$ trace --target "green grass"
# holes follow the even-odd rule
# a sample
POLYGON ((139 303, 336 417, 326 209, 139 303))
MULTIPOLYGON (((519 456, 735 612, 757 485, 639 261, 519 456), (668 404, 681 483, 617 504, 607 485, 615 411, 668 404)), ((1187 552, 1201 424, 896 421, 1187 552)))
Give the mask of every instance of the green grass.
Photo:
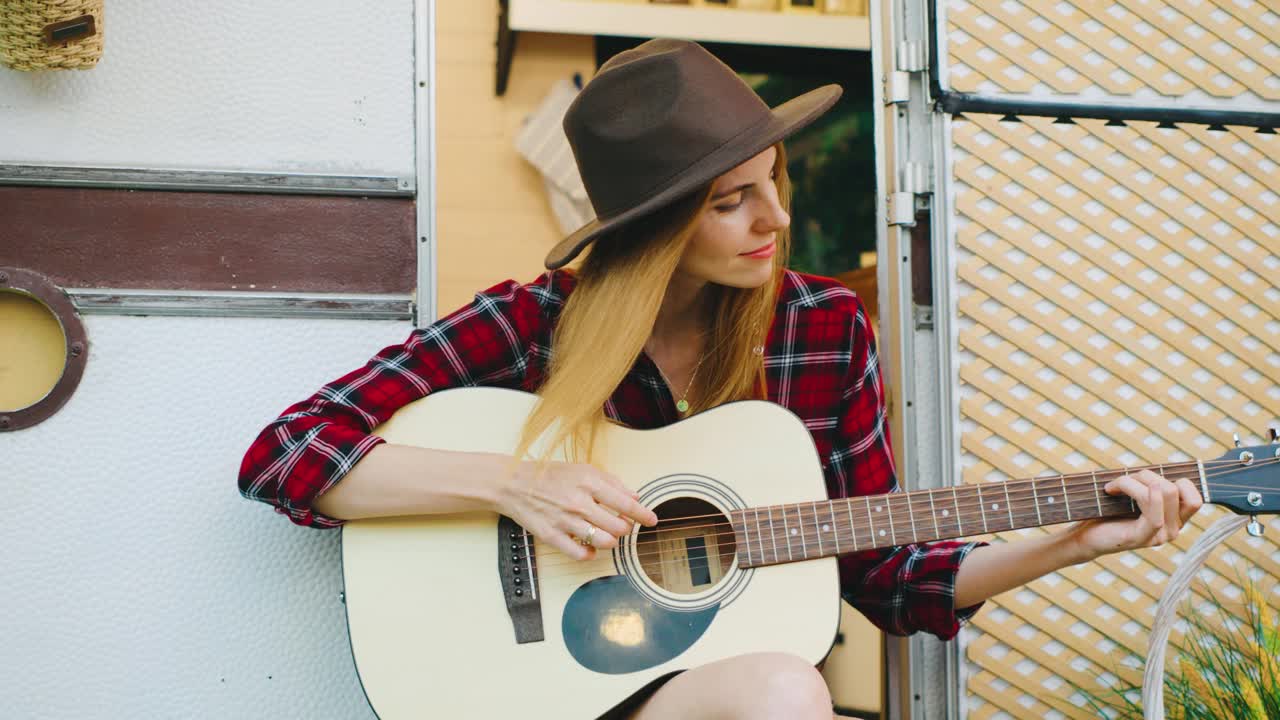
MULTIPOLYGON (((1186 635, 1168 648, 1164 694, 1166 716, 1171 720, 1280 720, 1280 634, 1274 613, 1255 584, 1248 580, 1237 584, 1245 589, 1242 618, 1236 610, 1241 605, 1222 603, 1209 587, 1201 586, 1210 600, 1206 612, 1198 612, 1190 601, 1184 605, 1181 616, 1189 623, 1186 635)), ((1097 715, 1121 720, 1142 720, 1141 687, 1118 681, 1106 689, 1100 681, 1098 686, 1087 688, 1070 683, 1097 715)))

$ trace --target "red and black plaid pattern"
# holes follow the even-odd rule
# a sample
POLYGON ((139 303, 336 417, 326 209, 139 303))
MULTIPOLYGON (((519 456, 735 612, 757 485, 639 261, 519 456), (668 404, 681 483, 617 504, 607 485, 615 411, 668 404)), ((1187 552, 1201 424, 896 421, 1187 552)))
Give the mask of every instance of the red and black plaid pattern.
MULTIPOLYGON (((384 348, 365 365, 324 386, 311 397, 290 407, 262 431, 244 456, 238 482, 245 497, 267 502, 298 524, 324 528, 342 524, 311 510, 312 503, 383 439, 369 433, 404 405, 439 389, 467 386, 495 386, 537 391, 550 355, 551 331, 576 280, 573 273, 555 270, 526 285, 509 280, 478 294, 472 303, 426 327, 414 330, 404 343, 384 348)), ((769 399, 799 415, 815 439, 831 498, 898 491, 876 349, 863 304, 850 290, 831 279, 787 271, 764 352, 769 399)), ((958 610, 954 606, 954 579, 962 559, 982 542, 947 541, 868 551, 844 556, 839 561, 843 596, 883 630, 902 635, 924 630, 948 640, 981 605, 958 610)), ((650 360, 643 353, 605 406, 607 416, 627 426, 646 429, 664 426, 677 420, 673 397, 650 360)))

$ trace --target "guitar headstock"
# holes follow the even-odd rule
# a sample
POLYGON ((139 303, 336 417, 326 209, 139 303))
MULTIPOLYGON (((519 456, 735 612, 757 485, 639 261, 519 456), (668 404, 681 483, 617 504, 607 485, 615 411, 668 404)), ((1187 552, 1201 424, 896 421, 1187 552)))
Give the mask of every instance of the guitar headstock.
POLYGON ((1239 514, 1280 513, 1280 440, 1275 429, 1270 429, 1271 443, 1252 446, 1237 446, 1217 458, 1204 462, 1204 472, 1210 502, 1226 507, 1239 514))

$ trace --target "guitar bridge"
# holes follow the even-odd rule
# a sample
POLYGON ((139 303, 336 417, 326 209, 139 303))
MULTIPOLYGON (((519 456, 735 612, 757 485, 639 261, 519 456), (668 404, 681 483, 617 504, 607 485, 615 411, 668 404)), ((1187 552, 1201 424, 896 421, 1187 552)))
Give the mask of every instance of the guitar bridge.
POLYGON ((502 590, 518 644, 542 641, 544 636, 540 601, 538 597, 538 582, 534 538, 513 520, 505 516, 499 516, 498 529, 498 564, 502 590))

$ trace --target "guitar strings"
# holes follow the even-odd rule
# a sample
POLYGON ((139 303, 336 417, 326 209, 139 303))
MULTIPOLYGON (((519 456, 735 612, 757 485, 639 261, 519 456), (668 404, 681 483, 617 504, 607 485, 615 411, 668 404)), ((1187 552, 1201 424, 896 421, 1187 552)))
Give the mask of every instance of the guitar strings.
MULTIPOLYGON (((1146 466, 1136 466, 1132 468, 1084 472, 1071 474, 1018 479, 981 485, 969 484, 961 486, 951 486, 963 492, 967 489, 979 487, 1014 486, 1023 487, 1033 483, 1057 482, 1088 478, 1096 482, 1099 481, 1098 475, 1105 476, 1109 474, 1114 476, 1106 481, 1143 469, 1160 469, 1162 473, 1181 468, 1187 470, 1199 470, 1198 465, 1193 461, 1146 466)), ((684 516, 672 519, 686 520, 702 518, 719 517, 720 513, 701 515, 684 516)), ((1210 461, 1204 465, 1208 469, 1211 463, 1220 462, 1226 464, 1239 465, 1238 461, 1210 461)), ((862 497, 877 497, 876 496, 857 496, 843 499, 856 499, 862 497)), ((933 492, 942 492, 949 488, 936 488, 933 492)), ((880 495, 898 496, 898 492, 880 495)), ((1267 459, 1254 464, 1260 464, 1271 461, 1267 459)), ((782 507, 776 505, 766 507, 782 507)), ((765 505, 759 509, 765 509, 765 505)))
MULTIPOLYGON (((613 551, 605 551, 597 549, 597 557, 589 560, 573 560, 551 564, 540 563, 536 577, 548 579, 595 574, 600 572, 592 566, 602 561, 607 561, 610 567, 616 567, 613 551), (543 572, 543 570, 555 568, 574 568, 567 571, 562 570, 558 571, 543 572)), ((797 549, 795 553, 788 553, 784 559, 783 548, 779 547, 774 555, 775 561, 752 565, 755 567, 789 563, 799 555, 799 560, 816 559, 820 557, 833 557, 834 555, 808 556, 797 549)), ((688 569, 695 570, 710 567, 711 556, 729 555, 735 557, 744 553, 736 548, 731 552, 725 553, 708 551, 704 560, 688 560, 688 569)), ((882 546, 868 548, 864 547, 859 550, 847 549, 841 550, 838 554, 843 555, 872 550, 894 548, 902 545, 887 544, 882 546)), ((735 535, 731 532, 717 533, 715 537, 729 537, 732 543, 735 535)), ((638 552, 633 555, 638 559, 646 554, 638 552)), ((729 567, 734 562, 731 558, 724 564, 729 567)), ((1051 523, 1048 525, 1068 523, 1073 521, 1064 520, 1059 523, 1051 523)), ((823 545, 834 547, 830 542, 823 545)), ((939 538, 949 540, 954 538, 939 538)), ((652 558, 653 553, 647 555, 652 558)))
MULTIPOLYGON (((1078 498, 1098 494, 1101 501, 1110 498, 1122 498, 1128 496, 1116 496, 1097 493, 1103 485, 1134 470, 1130 469, 1077 474, 1068 476, 1048 476, 1041 478, 1024 479, 998 482, 960 485, 933 489, 929 491, 912 491, 920 493, 917 498, 927 495, 943 494, 952 489, 956 494, 966 496, 958 503, 943 498, 942 503, 948 505, 947 509, 956 508, 963 511, 969 511, 981 507, 985 510, 991 498, 981 497, 999 488, 1008 490, 1011 501, 1013 493, 1031 493, 1037 497, 1042 493, 1036 492, 1043 482, 1057 482, 1089 478, 1093 481, 1087 483, 1071 482, 1065 495, 1069 502, 1072 497, 1078 498), (1100 473, 1104 478, 1093 477, 1100 473), (1105 477, 1109 473, 1114 477, 1105 477)), ((901 506, 908 493, 884 493, 876 495, 852 496, 853 497, 808 501, 815 503, 826 503, 844 501, 856 502, 863 499, 886 498, 885 504, 895 501, 901 506)), ((668 521, 684 521, 705 518, 723 518, 723 512, 711 514, 695 515, 667 518, 668 521)), ((1275 490, 1264 486, 1256 486, 1225 484, 1217 484, 1217 488, 1238 488, 1248 490, 1275 490)), ((751 510, 769 511, 777 508, 802 506, 803 502, 783 505, 760 506, 751 510)), ((1268 458, 1254 463, 1250 468, 1274 463, 1280 460, 1268 458)), ((1183 463, 1187 470, 1199 470, 1193 463, 1183 463)), ((1230 473, 1206 473, 1206 479, 1230 473)), ((1059 497, 1065 494, 1044 492, 1045 496, 1059 497)), ((685 529, 715 526, 721 522, 705 526, 686 526, 685 529)), ((910 507, 914 508, 916 503, 922 501, 918 500, 907 500, 910 507)), ((1198 473, 1184 478, 1193 481, 1198 480, 1198 473)), ((1166 473, 1176 465, 1161 466, 1166 473)), ((1217 495, 1214 497, 1236 497, 1236 495, 1217 495)), ((1175 481, 1183 477, 1174 477, 1175 481)), ((901 513, 902 508, 896 510, 901 513)))
MULTIPOLYGON (((788 522, 784 532, 788 529, 793 527, 800 535, 791 535, 794 541, 803 538, 802 545, 806 551, 809 543, 816 547, 820 546, 824 548, 829 545, 834 548, 837 543, 829 541, 818 542, 823 535, 819 528, 824 524, 835 525, 835 518, 829 516, 828 523, 823 523, 817 519, 811 520, 802 520, 796 524, 788 522), (812 539, 812 543, 808 542, 812 539)), ((1042 512, 1009 512, 1007 505, 1005 510, 994 510, 997 523, 1002 523, 1009 518, 1013 517, 1012 524, 1016 527, 1021 520, 1029 520, 1034 517, 1037 521, 1034 525, 1045 524, 1041 522, 1042 512)), ((856 545, 853 541, 858 535, 858 530, 865 530, 874 542, 876 525, 873 521, 864 523, 860 521, 855 521, 848 526, 851 530, 847 543, 843 535, 829 534, 828 537, 834 538, 839 537, 841 545, 856 545)), ((687 526, 680 527, 682 531, 695 529, 728 528, 725 530, 719 530, 713 535, 717 537, 726 536, 735 537, 736 535, 731 522, 720 522, 703 525, 687 526)), ((540 568, 550 568, 582 564, 590 561, 579 560, 575 558, 569 558, 568 562, 551 563, 539 562, 540 568)), ((1122 502, 1126 501, 1133 502, 1127 495, 1105 495, 1101 497, 1109 501, 1114 505, 1116 501, 1122 502)), ((666 518, 664 522, 710 517, 722 517, 719 515, 700 515, 675 518, 666 518)), ((889 535, 880 535, 880 537, 893 537, 893 532, 901 523, 901 519, 896 522, 890 522, 889 527, 881 527, 880 530, 890 530, 889 535)), ((658 544, 662 540, 641 540, 637 539, 632 544, 637 547, 653 545, 658 544)), ((558 555, 562 557, 570 557, 553 547, 540 553, 544 556, 558 555)), ((1073 494, 1080 498, 1086 495, 1094 495, 1092 487, 1079 492, 1068 493, 1068 497, 1073 494)), ((1280 459, 1269 459, 1256 463, 1252 467, 1279 463, 1280 459)), ((769 535, 770 539, 769 547, 773 547, 775 534, 778 524, 776 521, 769 535)), ((637 558, 650 557, 661 552, 639 552, 635 554, 637 558)), ((955 520, 944 523, 940 522, 935 523, 935 532, 943 524, 957 523, 957 529, 959 529, 961 521, 955 520)), ((979 515, 973 515, 964 521, 964 524, 977 522, 979 515)), ((759 528, 758 533, 763 535, 763 526, 767 519, 762 522, 758 523, 759 528)), ((979 503, 964 504, 966 508, 979 507, 979 503)), ((658 532, 658 528, 645 528, 641 531, 658 532)), ((747 544, 752 545, 751 550, 755 548, 748 532, 747 544)), ((1211 477, 1230 473, 1214 473, 1205 475, 1211 477)), ((1047 523, 1056 524, 1074 521, 1065 518, 1057 523, 1047 523)), ((898 545, 891 541, 891 543, 880 547, 892 547, 898 545)), ((1251 489, 1269 490, 1274 488, 1260 487, 1251 489)), ((534 538, 531 534, 525 532, 523 537, 534 538)), ((858 552, 862 550, 851 549, 846 552, 858 552)), ((602 553, 606 550, 597 548, 597 553, 602 553)), ((1241 493, 1240 495, 1224 496, 1227 497, 1237 497, 1245 494, 1241 493)), ((774 556, 780 556, 781 547, 774 556)), ((962 533, 956 536, 960 537, 968 533, 962 533)), ((1251 486, 1238 486, 1244 488, 1251 488, 1251 486)), ((875 549, 874 545, 866 550, 875 549)), ((615 550, 607 549, 610 554, 615 550)), ((898 494, 892 494, 887 497, 893 497, 898 494)), ((789 555, 794 558, 794 551, 789 555)), ((913 525, 912 535, 915 534, 913 525)), ((836 527, 837 532, 842 528, 836 527)), ((813 501, 816 502, 829 502, 827 501, 813 501)), ((710 532, 703 535, 712 535, 710 532)), ((802 555, 808 553, 802 551, 802 555)), ((1225 497, 1220 495, 1216 497, 1225 497)), ((985 505, 984 501, 981 505, 985 505)))
MULTIPOLYGON (((545 564, 540 562, 536 577, 548 579, 578 576, 601 576, 598 564, 606 561, 610 569, 609 575, 630 574, 625 568, 621 573, 616 571, 616 563, 613 550, 606 551, 598 549, 596 557, 588 560, 571 559, 567 562, 545 564), (573 568, 567 571, 543 572, 541 568, 573 568)), ((732 567, 734 558, 744 553, 735 547, 732 553, 712 552, 708 549, 705 560, 690 560, 687 567, 691 570, 701 570, 711 567, 711 556, 731 555, 730 559, 722 565, 727 568, 732 567)), ((780 546, 774 554, 775 562, 759 563, 751 567, 758 567, 789 563, 798 556, 800 561, 822 557, 834 557, 834 555, 814 556, 809 557, 799 552, 789 553, 785 560, 780 546)), ((843 555, 879 549, 889 549, 902 546, 893 544, 872 547, 864 547, 859 550, 845 549, 838 554, 843 555)), ((735 542, 736 534, 731 531, 715 533, 716 538, 729 537, 731 542, 735 542)), ((647 555, 638 551, 632 555, 638 559, 647 555)), ((1076 521, 1064 520, 1046 525, 1063 524, 1076 521)), ((834 543, 824 543, 823 547, 834 547, 834 543)), ((841 545, 846 546, 843 533, 841 545)), ((552 549, 551 554, 562 554, 552 549)), ((943 541, 955 538, 938 538, 943 541)), ((811 543, 810 547, 817 547, 816 543, 811 543)), ((656 553, 648 553, 647 557, 651 557, 656 553)), ((1021 516, 1029 519, 1031 514, 1021 516)), ((635 568, 643 572, 643 567, 635 568)))
MULTIPOLYGON (((590 566, 600 561, 605 560, 610 561, 612 567, 613 554, 612 550, 606 551, 598 549, 598 555, 592 560, 585 560, 569 559, 563 562, 557 562, 539 561, 540 570, 549 570, 555 568, 563 568, 563 566, 574 566, 577 568, 590 571, 590 566)), ((812 533, 814 547, 818 547, 821 544, 830 544, 835 549, 836 542, 818 543, 820 522, 816 518, 811 526, 808 521, 802 521, 798 524, 796 529, 801 531, 801 536, 791 536, 797 539, 803 536, 804 540, 801 544, 801 555, 808 555, 808 544, 810 537, 810 533, 812 533)), ((874 536, 869 535, 874 528, 874 523, 853 523, 850 528, 850 535, 846 543, 854 547, 854 540, 858 534, 858 530, 868 530, 868 534, 874 541, 874 536)), ((716 533, 716 537, 735 537, 735 531, 730 523, 715 523, 717 524, 702 525, 699 527, 687 527, 683 529, 706 528, 727 528, 716 533)), ((547 556, 555 556, 568 557, 562 552, 557 550, 553 546, 549 548, 544 548, 540 555, 547 556)), ((1219 484, 1218 488, 1229 487, 1247 489, 1275 489, 1262 486, 1235 486, 1235 484, 1219 484)), ((1018 523, 1018 519, 1025 519, 1029 520, 1033 516, 1033 512, 1017 512, 1014 515, 1014 524, 1018 523)), ((1095 482, 1094 487, 1081 489, 1074 494, 1077 496, 1093 495, 1093 489, 1097 487, 1095 482)), ((670 518, 665 521, 668 521, 701 518, 708 518, 708 516, 720 516, 718 515, 699 515, 697 516, 686 516, 686 518, 670 518)), ((1257 462, 1256 466, 1276 464, 1280 459, 1267 459, 1257 462)), ((1212 477, 1221 477, 1219 475, 1230 474, 1237 470, 1231 470, 1227 471, 1219 471, 1219 473, 1207 473, 1205 478, 1212 477)), ((1105 496, 1109 502, 1129 500, 1128 496, 1105 496)), ((650 546, 660 541, 636 541, 635 547, 650 546)), ((549 579, 555 577, 561 577, 561 574, 553 573, 553 571, 548 571, 548 573, 540 573, 541 577, 549 579)), ((1004 518, 1009 517, 1009 512, 997 512, 998 523, 1004 523, 1004 518)), ((655 554, 652 552, 649 553, 637 551, 635 554, 638 560, 641 557, 651 557, 655 554)), ((1035 478, 1026 480, 1016 480, 1016 482, 1040 482, 1044 479, 1058 479, 1056 478, 1035 478)), ((876 550, 877 546, 856 549, 842 552, 856 552, 868 550, 876 550)), ((831 535, 832 539, 840 538, 840 544, 845 544, 846 540, 843 533, 838 533, 836 537, 831 535)), ((971 491, 980 486, 970 486, 967 488, 956 487, 957 491, 971 491)), ((890 543, 877 547, 895 547, 900 545, 895 540, 890 543)), ((1238 495, 1224 496, 1220 494, 1214 497, 1218 498, 1231 497, 1239 497, 1244 495, 1244 493, 1238 493, 1238 495)), ((792 552, 788 552, 788 560, 795 556, 795 547, 791 547, 792 552)), ((1037 513, 1037 523, 1028 523, 1035 525, 1040 525, 1044 524, 1037 513)), ((781 546, 774 553, 774 557, 781 557, 781 546)), ((967 507, 977 506, 977 503, 963 503, 967 507)), ((890 529, 896 530, 897 524, 891 522, 890 529)), ((881 497, 901 497, 894 493, 890 493, 890 495, 881 497)), ((695 568, 699 565, 697 561, 693 563, 690 568, 695 568)), ((1125 472, 1124 470, 1116 471, 1117 477, 1125 472)), ((960 533, 955 537, 964 537, 964 534, 974 534, 972 533, 960 533)), ((524 533, 525 538, 532 538, 528 532, 524 533)), ((773 547, 773 541, 772 537, 768 547, 773 547)), ((1072 520, 1063 519, 1060 523, 1065 523, 1072 520)), ((977 515, 973 515, 970 521, 977 519, 977 515)), ((1079 488, 1079 483, 1075 483, 1074 487, 1079 488)), ((1225 460, 1219 464, 1229 464, 1225 460)), ((1231 465, 1236 465, 1236 462, 1230 462, 1231 465)), ((960 529, 959 524, 957 520, 957 529, 960 529)), ((881 536, 884 537, 892 537, 892 532, 890 536, 881 536)), ((577 574, 577 569, 576 571, 570 574, 577 574)), ((1084 474, 1078 476, 1084 478, 1084 474)), ((749 550, 755 550, 754 546, 749 550)), ((814 501, 817 502, 828 502, 826 501, 814 501)), ((706 563, 710 564, 709 558, 706 563)), ((856 500, 856 498, 851 498, 851 500, 856 500)))
MULTIPOLYGON (((1059 481, 1058 477, 1050 477, 979 485, 973 484, 934 489, 928 493, 921 493, 917 498, 922 497, 926 494, 934 495, 939 494, 945 495, 948 489, 964 500, 959 501, 943 498, 939 504, 945 504, 947 510, 954 509, 963 512, 971 512, 979 507, 983 508, 983 515, 991 499, 980 496, 989 493, 996 488, 1009 489, 1010 500, 1013 493, 1024 493, 1031 492, 1037 497, 1042 493, 1034 492, 1044 480, 1059 481), (1031 487, 1031 483, 1037 483, 1036 487, 1031 487)), ((1097 495, 1099 500, 1110 498, 1118 499, 1128 496, 1115 496, 1098 493, 1102 485, 1114 478, 1110 478, 1103 481, 1095 479, 1087 483, 1073 482, 1068 485, 1066 493, 1043 493, 1047 497, 1066 497, 1069 504, 1074 499, 1097 495)), ((902 505, 908 493, 889 493, 877 495, 856 496, 844 498, 809 501, 815 504, 848 501, 852 503, 875 498, 884 498, 885 505, 895 504, 902 505)), ((667 522, 682 521, 706 518, 723 518, 722 512, 712 514, 682 516, 667 518, 667 522)), ((797 507, 802 503, 792 503, 785 505, 762 506, 751 510, 771 511, 776 508, 797 507)), ((685 526, 684 529, 695 529, 727 524, 722 521, 708 525, 685 526)), ((1071 479, 1091 478, 1093 473, 1078 475, 1071 479)), ((919 499, 906 501, 910 508, 914 508, 919 499)), ((1125 471, 1113 471, 1116 477, 1123 475, 1125 471)), ((890 512, 894 512, 894 507, 889 507, 890 512)), ((898 507, 896 512, 901 512, 902 508, 898 507)), ((1216 475, 1209 474, 1205 477, 1212 477, 1216 475)), ((1062 480, 1070 479, 1063 475, 1062 480)), ((787 522, 791 522, 788 515, 787 522)))
MULTIPOLYGON (((812 521, 801 518, 798 522, 793 523, 788 519, 784 527, 784 533, 789 528, 794 525, 796 530, 801 531, 807 543, 809 537, 808 533, 811 529, 816 543, 820 533, 817 530, 823 523, 815 517, 812 521)), ((680 529, 684 530, 718 528, 729 528, 729 530, 721 534, 733 534, 732 526, 732 522, 718 522, 704 525, 685 526, 680 529)), ((852 525, 854 531, 863 530, 874 531, 876 527, 874 521, 864 523, 860 521, 855 521, 852 525)), ((1117 502, 1133 501, 1128 496, 1122 495, 1104 495, 1097 499, 1106 498, 1112 506, 1117 502)), ((997 523, 1002 523, 1010 514, 1007 508, 1003 510, 999 509, 993 509, 997 523)), ((1035 516, 1038 520, 1043 513, 1036 513, 1033 508, 1033 512, 1025 512, 1013 513, 1014 517, 1017 518, 1028 519, 1035 516)), ((986 515, 985 507, 986 503, 984 500, 981 507, 985 508, 981 514, 972 514, 967 518, 961 518, 966 523, 977 522, 981 515, 986 515)), ((668 518, 665 522, 670 522, 678 520, 683 520, 691 518, 714 517, 722 517, 719 515, 701 515, 697 516, 689 516, 677 518, 668 518)), ((1078 492, 1068 494, 1069 498, 1072 494, 1078 498, 1088 495, 1094 495, 1092 487, 1078 492)), ((895 522, 891 521, 888 528, 881 528, 891 530, 889 537, 892 537, 893 532, 903 521, 899 520, 895 522)), ((980 507, 978 503, 962 503, 961 505, 966 508, 980 507)), ((660 541, 652 540, 647 541, 637 541, 638 545, 648 544, 660 541)), ((544 554, 558 554, 563 555, 565 554, 553 549, 544 554)), ((1268 460, 1257 464, 1272 464, 1280 460, 1268 460)), ((1225 496, 1219 495, 1218 498, 1244 496, 1243 492, 1242 494, 1225 496)), ((834 523, 834 513, 828 518, 828 524, 834 523)), ((778 525, 783 523, 775 519, 774 532, 776 532, 778 525)), ((758 523, 761 529, 768 518, 758 523)), ((572 557, 570 564, 578 562, 582 562, 572 557)), ((903 497, 896 494, 892 494, 888 497, 903 497)), ((532 537, 532 536, 525 532, 525 537, 532 537)), ((1065 519, 1061 522, 1068 522, 1072 520, 1065 519)), ((750 542, 750 533, 748 533, 748 542, 750 542)), ((820 502, 830 502, 828 501, 814 501, 815 503, 820 502)), ((654 531, 650 528, 645 528, 645 530, 654 531)), ((1270 488, 1260 487, 1258 489, 1268 489, 1270 488)), ((1206 476, 1208 477, 1215 476, 1216 474, 1206 476)), ((897 512, 902 512, 900 507, 897 512)), ((1251 486, 1239 486, 1248 488, 1251 486)), ((792 536, 798 539, 800 536, 792 536)), ((1015 525, 1018 521, 1014 519, 1015 525)), ((940 522, 936 525, 944 524, 940 522)), ((949 520, 946 524, 950 524, 949 520)))
MULTIPOLYGON (((852 545, 851 536, 839 532, 841 541, 839 550, 830 539, 822 544, 823 552, 811 555, 808 547, 818 548, 817 542, 810 542, 808 546, 795 547, 794 541, 789 552, 784 545, 779 546, 753 566, 763 566, 788 563, 797 560, 815 559, 822 557, 840 556, 873 550, 900 547, 912 543, 904 542, 892 542, 880 545, 857 547, 852 545), (836 549, 835 553, 825 552, 836 549)), ((567 575, 579 574, 577 568, 586 568, 586 572, 592 572, 593 563, 606 559, 613 565, 614 552, 597 549, 597 558, 589 560, 570 559, 566 562, 541 563, 538 575, 549 579, 566 575, 562 568, 575 568, 568 571, 567 575)), ((690 569, 701 569, 710 565, 710 556, 728 555, 735 557, 740 554, 746 555, 745 549, 739 550, 735 545, 733 552, 707 552, 707 559, 687 561, 690 569)), ((645 559, 653 557, 657 553, 637 551, 627 556, 633 556, 643 564, 645 559)), ((728 538, 729 543, 736 543, 736 535, 730 531, 714 534, 718 538, 728 538)), ((1064 518, 1054 523, 1028 522, 1029 526, 1045 526, 1073 522, 1064 518)), ((949 537, 942 537, 931 540, 954 540, 976 533, 964 533, 949 537)), ((997 528, 995 532, 1001 532, 1015 528, 997 528)), ((771 541, 765 548, 775 548, 771 541)), ((756 545, 752 544, 751 551, 756 552, 756 545)), ((1031 519, 1029 514, 1024 519, 1031 519)))

